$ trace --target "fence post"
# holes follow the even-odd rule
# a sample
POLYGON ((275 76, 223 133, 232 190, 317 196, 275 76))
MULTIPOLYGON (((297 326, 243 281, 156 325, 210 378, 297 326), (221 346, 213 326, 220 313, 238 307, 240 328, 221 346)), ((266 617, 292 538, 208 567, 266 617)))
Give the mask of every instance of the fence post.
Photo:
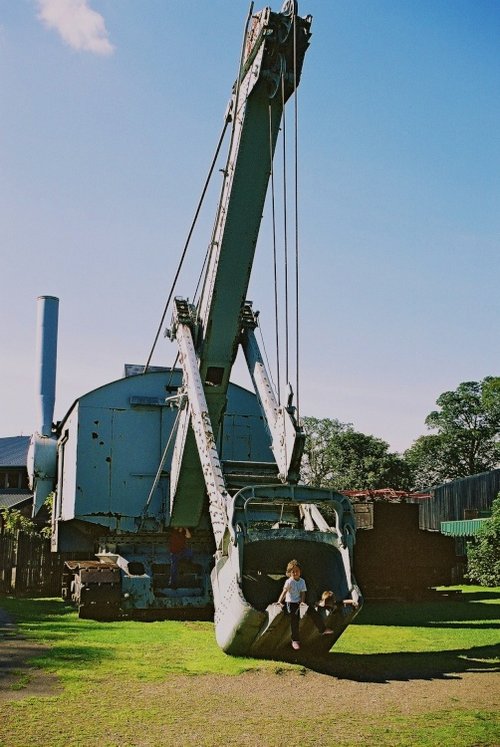
POLYGON ((20 530, 16 530, 13 536, 13 540, 11 566, 11 579, 10 584, 12 592, 15 592, 17 587, 17 580, 18 560, 19 548, 20 530))

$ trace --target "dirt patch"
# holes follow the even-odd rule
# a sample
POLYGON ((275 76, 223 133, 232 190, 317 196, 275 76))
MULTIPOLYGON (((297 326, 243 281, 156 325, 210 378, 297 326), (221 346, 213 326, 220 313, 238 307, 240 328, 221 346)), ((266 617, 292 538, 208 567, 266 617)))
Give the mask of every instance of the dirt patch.
MULTIPOLYGON (((195 687, 198 697, 205 698, 215 689, 226 703, 240 699, 247 703, 248 710, 258 712, 276 710, 276 715, 285 712, 300 691, 301 706, 307 712, 314 712, 318 718, 326 717, 333 712, 350 712, 354 704, 358 713, 375 713, 389 709, 405 714, 452 708, 496 710, 500 705, 500 685, 497 672, 468 673, 437 680, 415 680, 380 683, 356 682, 304 670, 304 672, 286 671, 278 675, 267 672, 249 672, 237 678, 204 677, 198 678, 195 687)), ((194 684, 187 679, 182 685, 189 690, 194 684)))
POLYGON ((30 660, 49 650, 47 647, 27 640, 20 634, 13 619, 6 612, 0 608, 0 703, 33 696, 43 696, 56 694, 61 691, 56 677, 33 665, 30 660))
POLYGON ((300 694, 300 706, 304 713, 313 715, 318 719, 329 719, 333 713, 348 714, 354 709, 359 716, 376 715, 387 711, 407 715, 443 710, 474 710, 497 711, 500 707, 500 688, 498 674, 491 672, 461 674, 440 680, 375 683, 348 681, 306 670, 302 672, 287 670, 280 673, 269 671, 248 672, 238 676, 204 675, 195 677, 182 675, 171 676, 159 683, 128 683, 123 695, 137 706, 158 703, 179 702, 185 703, 186 711, 184 717, 188 720, 192 704, 196 702, 198 714, 206 708, 208 718, 213 720, 217 713, 238 720, 242 713, 265 714, 266 719, 280 719, 300 694))

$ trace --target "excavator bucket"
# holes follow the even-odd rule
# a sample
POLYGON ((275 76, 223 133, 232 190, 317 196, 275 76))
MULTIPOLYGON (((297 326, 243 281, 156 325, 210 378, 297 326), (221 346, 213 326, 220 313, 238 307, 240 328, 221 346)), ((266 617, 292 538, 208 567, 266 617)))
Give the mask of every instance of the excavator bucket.
POLYGON ((326 653, 360 609, 363 599, 352 575, 351 558, 354 536, 354 519, 349 501, 338 493, 301 486, 274 486, 245 488, 234 496, 231 509, 233 534, 226 553, 217 561, 212 574, 212 584, 214 596, 216 639, 226 653, 271 658, 286 658, 291 642, 289 617, 284 607, 276 603, 283 588, 287 563, 292 559, 298 559, 307 586, 306 603, 300 607, 300 637, 303 651, 319 654, 326 653), (316 605, 325 590, 332 591, 337 599, 349 601, 319 625, 316 605), (321 629, 325 627, 333 631, 325 636, 321 629))

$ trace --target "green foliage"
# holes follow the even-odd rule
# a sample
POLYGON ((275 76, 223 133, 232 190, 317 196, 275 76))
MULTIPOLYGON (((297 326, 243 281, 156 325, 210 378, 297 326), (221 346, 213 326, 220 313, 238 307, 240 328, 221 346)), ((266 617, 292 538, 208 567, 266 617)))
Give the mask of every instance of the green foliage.
POLYGON ((44 502, 44 506, 49 515, 49 520, 46 525, 41 527, 34 522, 29 518, 25 517, 19 509, 9 509, 5 508, 0 510, 0 525, 7 531, 12 532, 21 531, 27 534, 39 534, 46 538, 50 538, 51 534, 51 522, 50 518, 52 513, 52 509, 55 493, 51 492, 44 502))
POLYGON ((23 515, 20 510, 3 508, 0 512, 4 529, 11 532, 22 531, 28 534, 34 534, 38 531, 33 521, 23 515))
POLYGON ((500 465, 500 377, 486 377, 482 382, 462 382, 456 390, 445 392, 438 397, 436 403, 440 409, 432 411, 427 417, 425 422, 428 428, 437 433, 418 438, 410 449, 405 452, 404 457, 413 473, 413 487, 426 488, 446 481, 468 476, 493 469, 500 465))
POLYGON ((306 416, 304 423, 306 434, 306 444, 303 463, 302 479, 307 484, 317 487, 331 487, 338 490, 356 490, 386 488, 408 489, 410 480, 410 471, 400 455, 388 451, 388 444, 381 439, 355 431, 351 424, 344 424, 335 419, 318 419, 306 416))
POLYGON ((53 490, 47 497, 44 502, 43 505, 48 514, 48 519, 46 525, 41 528, 40 533, 44 538, 50 539, 52 532, 52 518, 53 508, 55 496, 55 492, 53 490))
POLYGON ((52 514, 55 496, 55 491, 51 491, 48 495, 43 504, 46 508, 50 516, 52 514))
POLYGON ((419 437, 413 444, 411 448, 404 453, 404 458, 412 474, 412 488, 419 490, 424 490, 444 482, 448 479, 447 477, 448 471, 443 465, 443 456, 442 437, 433 434, 419 437))
POLYGON ((468 570, 467 575, 469 579, 488 587, 500 585, 500 493, 492 503, 492 517, 487 520, 474 540, 468 544, 467 550, 468 570))

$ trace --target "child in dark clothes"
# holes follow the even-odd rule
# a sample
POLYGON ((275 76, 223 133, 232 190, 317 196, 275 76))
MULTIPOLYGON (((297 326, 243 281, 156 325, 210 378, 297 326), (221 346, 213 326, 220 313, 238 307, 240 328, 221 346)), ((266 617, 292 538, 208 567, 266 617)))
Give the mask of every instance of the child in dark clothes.
POLYGON ((171 561, 169 586, 175 590, 178 585, 178 576, 179 562, 182 560, 191 560, 193 553, 187 542, 191 537, 190 531, 186 528, 178 527, 171 530, 169 538, 169 548, 171 561))
POLYGON ((328 635, 334 632, 329 624, 332 615, 343 609, 343 605, 350 605, 356 608, 359 606, 357 602, 351 599, 347 599, 338 601, 333 591, 327 590, 322 593, 321 598, 315 606, 313 611, 311 611, 312 616, 318 630, 324 635, 328 635))

